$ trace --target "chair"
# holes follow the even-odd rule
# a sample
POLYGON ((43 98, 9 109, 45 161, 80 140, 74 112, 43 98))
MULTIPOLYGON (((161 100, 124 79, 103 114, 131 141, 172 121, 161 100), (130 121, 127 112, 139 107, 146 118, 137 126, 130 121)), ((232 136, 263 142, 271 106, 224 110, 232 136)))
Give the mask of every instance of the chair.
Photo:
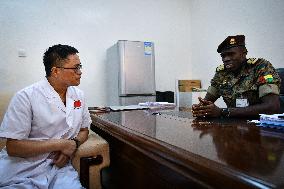
POLYGON ((280 95, 279 99, 280 97, 280 112, 283 113, 284 113, 284 95, 280 95))
POLYGON ((106 140, 105 140, 98 135, 94 132, 92 131, 91 130, 87 141, 81 145, 80 146, 76 152, 74 157, 72 161, 72 164, 79 174, 81 183, 84 187, 92 189, 101 189, 101 176, 100 172, 104 167, 108 167, 110 163, 109 150, 109 145, 106 140))
MULTIPOLYGON (((74 157, 72 161, 72 164, 79 174, 81 183, 85 188, 96 189, 101 189, 101 179, 100 172, 102 168, 109 166, 110 162, 109 153, 109 146, 107 142, 102 138, 91 130, 87 141, 81 145, 80 146, 76 152, 74 157)), ((0 149, 1 149, 5 146, 6 140, 0 139, 0 149)))
POLYGON ((8 92, 2 92, 1 90, 0 95, 0 100, 1 98, 0 103, 0 125, 1 123, 3 118, 6 110, 11 99, 13 94, 8 92))
POLYGON ((281 79, 280 94, 283 95, 284 95, 284 68, 277 68, 276 71, 279 75, 281 79))
POLYGON ((284 113, 284 68, 277 68, 276 70, 279 75, 281 79, 280 93, 279 97, 280 95, 280 109, 281 113, 284 113))

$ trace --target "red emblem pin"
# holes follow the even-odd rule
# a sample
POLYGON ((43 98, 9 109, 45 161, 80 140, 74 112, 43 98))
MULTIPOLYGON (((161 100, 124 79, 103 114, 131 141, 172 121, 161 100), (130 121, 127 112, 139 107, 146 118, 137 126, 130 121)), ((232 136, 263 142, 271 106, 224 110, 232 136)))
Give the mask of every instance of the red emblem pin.
POLYGON ((74 102, 74 109, 76 109, 77 107, 77 109, 81 108, 81 101, 79 100, 75 101, 74 102))

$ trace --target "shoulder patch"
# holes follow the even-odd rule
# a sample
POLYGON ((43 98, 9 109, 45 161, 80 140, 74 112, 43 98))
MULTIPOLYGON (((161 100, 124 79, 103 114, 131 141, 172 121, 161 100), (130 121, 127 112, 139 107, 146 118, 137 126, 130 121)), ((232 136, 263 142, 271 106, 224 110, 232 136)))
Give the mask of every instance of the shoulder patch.
POLYGON ((219 65, 216 69, 216 73, 217 72, 224 70, 224 65, 223 64, 219 65))
POLYGON ((255 64, 258 60, 258 58, 249 58, 247 61, 248 64, 255 64))

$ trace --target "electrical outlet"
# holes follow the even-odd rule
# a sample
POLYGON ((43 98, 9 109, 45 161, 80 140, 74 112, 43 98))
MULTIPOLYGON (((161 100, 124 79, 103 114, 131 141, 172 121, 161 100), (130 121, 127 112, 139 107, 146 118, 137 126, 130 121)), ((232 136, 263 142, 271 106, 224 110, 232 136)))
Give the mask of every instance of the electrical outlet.
POLYGON ((23 49, 19 49, 18 52, 18 57, 26 57, 27 55, 25 50, 23 49))

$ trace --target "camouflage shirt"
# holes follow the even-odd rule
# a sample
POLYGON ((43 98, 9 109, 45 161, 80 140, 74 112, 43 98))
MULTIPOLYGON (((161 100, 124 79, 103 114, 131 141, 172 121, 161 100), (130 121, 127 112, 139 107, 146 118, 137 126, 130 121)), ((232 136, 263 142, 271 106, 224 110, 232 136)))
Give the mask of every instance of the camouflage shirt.
POLYGON ((227 71, 224 67, 224 64, 217 67, 215 75, 211 81, 211 85, 206 91, 217 98, 222 96, 224 101, 228 107, 236 107, 236 98, 245 98, 249 101, 249 105, 253 105, 261 102, 260 98, 268 94, 279 94, 280 83, 281 81, 279 76, 270 62, 264 59, 260 58, 249 58, 242 66, 239 73, 236 75, 232 72, 227 71))

